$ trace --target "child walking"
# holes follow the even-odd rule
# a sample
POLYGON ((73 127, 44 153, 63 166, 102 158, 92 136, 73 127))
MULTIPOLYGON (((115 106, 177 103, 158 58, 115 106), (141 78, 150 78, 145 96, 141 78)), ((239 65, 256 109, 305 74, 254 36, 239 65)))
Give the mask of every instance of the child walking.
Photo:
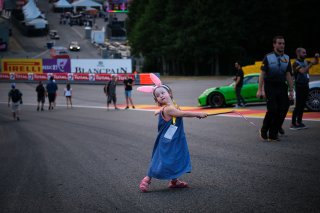
POLYGON ((68 84, 67 82, 66 88, 64 90, 64 94, 66 98, 67 109, 69 106, 69 102, 72 109, 72 89, 69 82, 68 84))
MULTIPOLYGON (((183 188, 188 187, 187 182, 177 179, 185 173, 191 173, 191 165, 188 147, 183 124, 183 117, 192 117, 203 118, 207 117, 207 113, 195 112, 189 112, 180 110, 178 106, 174 103, 171 89, 167 86, 161 84, 160 80, 155 80, 157 86, 152 89, 153 96, 156 102, 162 108, 155 114, 159 114, 158 127, 158 135, 156 139, 152 154, 152 157, 147 176, 142 179, 139 187, 142 192, 147 192, 152 178, 163 180, 170 180, 169 184, 169 188, 183 188)), ((147 88, 149 86, 139 87, 138 91, 149 92, 152 90, 147 88)), ((154 74, 151 79, 158 79, 154 74)))

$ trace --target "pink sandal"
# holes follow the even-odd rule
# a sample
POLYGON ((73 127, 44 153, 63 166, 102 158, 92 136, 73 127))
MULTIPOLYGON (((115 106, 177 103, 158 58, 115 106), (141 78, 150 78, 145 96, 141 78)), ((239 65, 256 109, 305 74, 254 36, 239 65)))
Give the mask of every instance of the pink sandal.
POLYGON ((150 178, 147 176, 143 178, 141 182, 139 187, 142 192, 147 192, 149 188, 149 186, 151 182, 150 178))
POLYGON ((169 188, 184 188, 188 187, 188 185, 186 182, 182 181, 181 181, 178 179, 174 180, 171 180, 169 184, 169 188))

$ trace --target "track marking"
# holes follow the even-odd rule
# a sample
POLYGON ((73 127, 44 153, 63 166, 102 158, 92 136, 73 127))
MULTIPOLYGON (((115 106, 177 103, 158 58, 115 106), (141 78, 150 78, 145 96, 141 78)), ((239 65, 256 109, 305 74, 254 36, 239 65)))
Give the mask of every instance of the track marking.
MULTIPOLYGON (((183 110, 199 112, 205 112, 209 114, 220 113, 222 113, 228 111, 233 110, 240 113, 247 118, 258 118, 263 119, 265 115, 266 111, 267 110, 259 110, 244 108, 243 109, 225 108, 220 109, 212 108, 195 107, 189 106, 181 106, 179 107, 183 110)), ((135 109, 130 108, 126 110, 140 111, 144 111, 153 112, 159 109, 160 108, 154 105, 135 105, 135 109)), ((303 118, 303 120, 312 121, 320 121, 320 113, 318 112, 305 112, 303 118)), ((99 109, 105 109, 106 111, 107 107, 106 106, 78 105, 73 105, 73 108, 99 109)), ((235 113, 230 113, 226 114, 220 114, 215 116, 232 117, 237 117, 237 118, 241 117, 239 114, 235 113)), ((286 120, 291 120, 292 114, 292 112, 288 112, 287 117, 286 115, 286 120)), ((37 106, 37 104, 31 103, 23 103, 23 105, 32 106, 37 106)), ((58 104, 55 106, 60 107, 67 107, 67 105, 63 104, 58 104)), ((118 105, 119 108, 124 110, 125 106, 126 105, 118 105)), ((7 102, 0 102, 0 104, 7 104, 7 102)), ((115 108, 111 107, 109 108, 112 110, 115 108)))
POLYGON ((50 51, 48 50, 45 51, 37 55, 32 57, 33 58, 41 58, 41 56, 46 54, 50 51))

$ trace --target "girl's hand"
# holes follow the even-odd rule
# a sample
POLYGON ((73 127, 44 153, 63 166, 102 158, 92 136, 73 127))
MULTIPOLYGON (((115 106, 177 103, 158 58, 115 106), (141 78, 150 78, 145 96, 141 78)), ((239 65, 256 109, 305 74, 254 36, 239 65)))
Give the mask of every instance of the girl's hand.
POLYGON ((156 110, 154 113, 154 116, 157 116, 160 112, 160 110, 156 110))
POLYGON ((206 113, 199 113, 197 117, 197 118, 202 119, 200 118, 205 118, 209 115, 206 113))

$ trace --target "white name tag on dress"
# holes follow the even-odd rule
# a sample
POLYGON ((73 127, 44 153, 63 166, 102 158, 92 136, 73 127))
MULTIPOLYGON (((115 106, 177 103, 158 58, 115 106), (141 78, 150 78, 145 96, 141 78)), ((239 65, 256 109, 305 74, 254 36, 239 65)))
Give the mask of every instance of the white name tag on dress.
POLYGON ((178 127, 174 125, 170 125, 170 126, 166 132, 164 136, 164 138, 171 140, 173 136, 177 130, 178 127))

